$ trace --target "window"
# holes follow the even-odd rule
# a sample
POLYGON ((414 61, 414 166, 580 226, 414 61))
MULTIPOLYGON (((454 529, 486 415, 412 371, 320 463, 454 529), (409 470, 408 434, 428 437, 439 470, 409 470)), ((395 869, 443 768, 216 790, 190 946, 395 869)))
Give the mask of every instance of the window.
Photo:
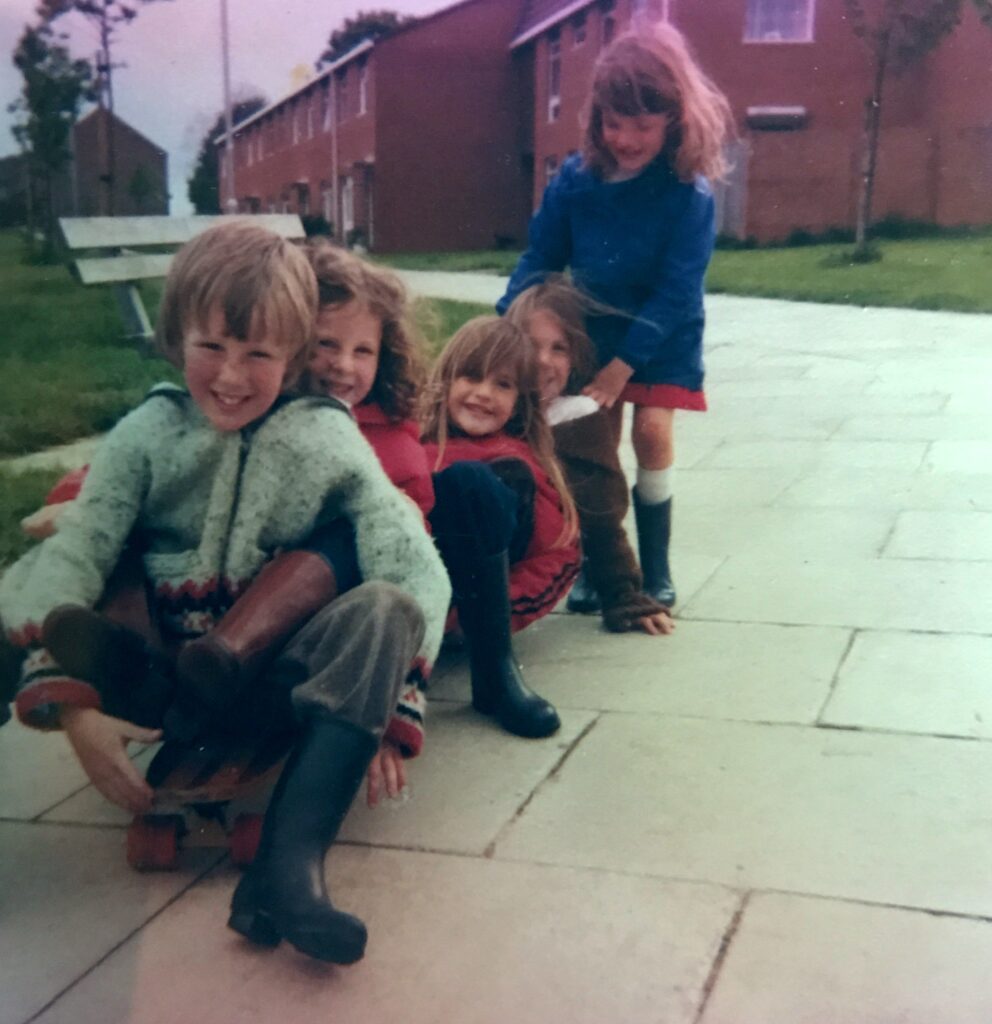
POLYGON ((336 218, 333 199, 334 201, 333 189, 328 185, 324 185, 321 190, 323 217, 328 223, 333 226, 336 218))
POLYGON ((331 92, 331 85, 329 81, 325 81, 321 94, 323 109, 322 123, 323 131, 327 132, 331 130, 333 119, 333 110, 331 92))
POLYGON ((296 144, 300 141, 301 135, 301 124, 299 104, 295 104, 290 113, 292 132, 292 144, 296 144))
POLYGON ((560 34, 558 30, 554 30, 549 36, 548 43, 548 122, 555 122, 560 118, 561 99, 561 55, 560 34))
POLYGON ((264 155, 264 147, 263 142, 267 128, 264 124, 260 124, 255 131, 257 137, 256 141, 257 145, 257 158, 260 162, 264 155))
POLYGON ((812 42, 813 35, 814 0, 747 0, 744 40, 748 42, 812 42))
POLYGON ((585 43, 587 35, 587 20, 585 12, 581 12, 574 17, 572 23, 572 41, 573 47, 577 48, 581 46, 585 43))
POLYGON ((310 193, 309 186, 298 182, 297 187, 297 213, 302 216, 308 216, 310 212, 310 193))
POLYGON ((314 132, 314 106, 316 99, 315 94, 310 94, 305 98, 306 112, 306 136, 308 139, 313 138, 314 132))
POLYGON ((338 123, 344 122, 348 115, 348 83, 347 68, 339 73, 336 79, 337 109, 337 119, 338 123))
POLYGON ((558 161, 557 157, 552 155, 545 158, 544 163, 544 171, 545 187, 549 184, 556 174, 558 167, 558 161))
POLYGON ((341 190, 341 202, 342 212, 341 214, 342 226, 345 235, 354 228, 354 182, 352 177, 344 177, 341 190))
POLYGON ((253 136, 249 134, 246 141, 246 162, 249 167, 254 163, 254 141, 253 136))
POLYGON ((358 115, 363 115, 367 113, 368 107, 368 67, 367 62, 362 61, 359 67, 358 98, 358 115))
POLYGON ((612 41, 616 33, 615 0, 601 0, 600 8, 601 16, 601 28, 602 46, 605 47, 612 41))

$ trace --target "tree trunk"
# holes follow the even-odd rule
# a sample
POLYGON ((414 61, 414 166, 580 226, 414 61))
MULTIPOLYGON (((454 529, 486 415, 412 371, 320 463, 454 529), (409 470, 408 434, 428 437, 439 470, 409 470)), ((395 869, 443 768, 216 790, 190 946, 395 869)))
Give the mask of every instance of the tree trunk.
POLYGON ((865 103, 865 117, 860 191, 859 195, 856 226, 855 253, 862 254, 868 250, 867 235, 871 225, 873 199, 880 129, 883 89, 888 60, 889 38, 886 34, 879 42, 872 93, 865 103))

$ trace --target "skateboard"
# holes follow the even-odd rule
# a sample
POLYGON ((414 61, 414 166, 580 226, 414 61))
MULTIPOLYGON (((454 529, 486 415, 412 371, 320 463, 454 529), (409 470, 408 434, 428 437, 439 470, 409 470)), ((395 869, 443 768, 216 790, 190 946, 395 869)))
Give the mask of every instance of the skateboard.
POLYGON ((253 862, 260 841, 264 807, 287 754, 289 742, 285 738, 252 744, 248 743, 222 746, 182 746, 166 742, 153 759, 145 775, 153 790, 152 811, 136 816, 127 830, 127 863, 138 871, 171 870, 178 867, 180 850, 187 847, 207 847, 227 849, 234 864, 245 868, 253 862))

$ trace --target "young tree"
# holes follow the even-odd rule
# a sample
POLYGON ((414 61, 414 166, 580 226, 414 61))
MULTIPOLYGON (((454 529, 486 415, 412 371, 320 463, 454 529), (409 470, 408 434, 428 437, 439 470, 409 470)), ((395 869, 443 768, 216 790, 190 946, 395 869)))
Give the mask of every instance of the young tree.
MULTIPOLYGON (((959 24, 965 0, 844 0, 848 20, 854 33, 868 48, 871 65, 871 91, 864 104, 865 112, 860 189, 857 213, 855 254, 864 255, 868 252, 867 234, 871 224, 884 85, 889 74, 901 75, 934 49, 959 24)), ((992 27, 992 0, 972 0, 984 21, 992 27)))
POLYGON ((419 19, 413 16, 403 15, 393 11, 381 10, 359 11, 354 18, 346 18, 342 25, 331 33, 327 47, 317 60, 316 65, 317 70, 334 61, 365 40, 374 41, 385 38, 403 26, 411 24, 419 19))
POLYGON ((83 102, 92 98, 93 74, 89 61, 74 58, 48 25, 26 26, 13 55, 13 62, 24 78, 20 97, 7 108, 17 118, 13 132, 28 160, 29 218, 35 184, 40 185, 43 213, 42 228, 45 240, 45 256, 50 259, 54 248, 56 211, 54 202, 55 180, 71 162, 71 132, 83 102))
POLYGON ((112 61, 111 47, 119 28, 132 22, 137 16, 139 7, 158 0, 47 0, 40 0, 37 10, 43 21, 50 24, 66 14, 75 13, 81 15, 95 27, 99 35, 100 45, 97 64, 97 99, 101 106, 105 106, 109 113, 104 172, 101 176, 106 189, 106 213, 111 216, 115 213, 116 181, 116 156, 114 110, 113 70, 126 66, 112 61))
MULTIPOLYGON (((225 114, 221 112, 202 140, 192 175, 187 180, 187 194, 197 214, 217 214, 221 213, 219 197, 219 163, 217 141, 226 131, 225 114)), ((268 104, 262 96, 254 96, 234 102, 232 113, 232 125, 238 125, 268 104)))

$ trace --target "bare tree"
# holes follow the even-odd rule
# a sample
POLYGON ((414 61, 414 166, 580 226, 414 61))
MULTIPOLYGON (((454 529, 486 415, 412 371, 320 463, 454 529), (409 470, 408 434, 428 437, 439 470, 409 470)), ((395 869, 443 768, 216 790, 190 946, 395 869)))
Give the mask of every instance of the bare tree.
MULTIPOLYGON (((854 33, 868 48, 871 64, 871 91, 865 102, 861 174, 857 214, 855 253, 862 256, 868 253, 867 235, 871 225, 884 87, 889 74, 901 75, 938 46, 960 21, 965 0, 844 0, 847 16, 854 33)), ((986 24, 992 25, 992 0, 972 0, 986 24)))

